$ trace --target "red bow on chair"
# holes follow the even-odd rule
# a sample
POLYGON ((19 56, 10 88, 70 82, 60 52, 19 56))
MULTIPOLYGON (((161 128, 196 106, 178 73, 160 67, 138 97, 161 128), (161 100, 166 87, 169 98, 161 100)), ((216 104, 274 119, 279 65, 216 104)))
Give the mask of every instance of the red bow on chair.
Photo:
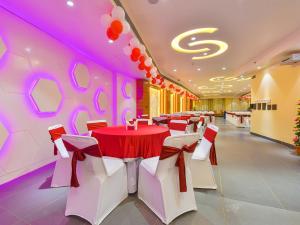
POLYGON ((78 181, 77 174, 77 161, 84 161, 86 157, 85 154, 96 157, 102 157, 102 153, 100 151, 98 144, 92 145, 88 147, 81 149, 80 149, 75 146, 71 144, 66 141, 63 141, 67 150, 71 152, 73 152, 72 163, 72 170, 70 186, 73 187, 78 187, 80 186, 78 181))
POLYGON ((215 138, 217 134, 217 132, 207 127, 203 136, 205 138, 210 142, 212 143, 212 145, 210 151, 210 160, 212 165, 217 165, 217 160, 215 146, 215 138))
POLYGON ((185 192, 187 191, 186 180, 186 174, 184 156, 184 152, 192 153, 195 149, 198 143, 199 142, 196 142, 189 146, 186 145, 182 147, 182 149, 177 148, 168 146, 163 146, 162 151, 160 156, 160 160, 162 160, 170 157, 174 155, 178 154, 178 155, 175 166, 178 167, 179 177, 180 188, 180 192, 185 192))
POLYGON ((200 121, 195 121, 189 120, 189 124, 193 124, 193 132, 197 132, 197 128, 199 128, 197 126, 199 122, 200 121))
POLYGON ((62 138, 60 137, 64 134, 66 134, 66 132, 64 128, 65 127, 58 127, 58 128, 50 130, 49 131, 51 138, 51 139, 54 144, 54 155, 57 155, 57 151, 58 151, 56 144, 53 142, 56 140, 60 138, 62 138))

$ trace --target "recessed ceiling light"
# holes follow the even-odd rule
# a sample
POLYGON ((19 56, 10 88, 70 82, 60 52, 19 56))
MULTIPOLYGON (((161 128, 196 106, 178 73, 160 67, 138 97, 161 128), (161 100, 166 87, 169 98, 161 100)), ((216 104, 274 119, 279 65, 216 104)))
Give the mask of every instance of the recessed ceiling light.
POLYGON ((191 41, 195 41, 196 39, 197 38, 193 36, 192 38, 191 36, 191 41))
POLYGON ((200 71, 201 69, 202 68, 197 68, 197 71, 200 71))
POLYGON ((226 67, 222 67, 222 70, 226 70, 227 68, 226 67))
POLYGON ((114 41, 110 39, 107 41, 111 44, 112 43, 114 43, 114 41))
POLYGON ((72 0, 68 0, 66 3, 69 7, 73 7, 74 6, 74 2, 72 0))
POLYGON ((257 66, 257 69, 260 70, 261 68, 261 66, 257 66))
POLYGON ((206 52, 204 52, 203 55, 206 56, 209 54, 206 52))
POLYGON ((173 69, 174 72, 178 71, 176 70, 178 69, 173 69))
POLYGON ((188 82, 192 82, 192 80, 188 80, 188 82))

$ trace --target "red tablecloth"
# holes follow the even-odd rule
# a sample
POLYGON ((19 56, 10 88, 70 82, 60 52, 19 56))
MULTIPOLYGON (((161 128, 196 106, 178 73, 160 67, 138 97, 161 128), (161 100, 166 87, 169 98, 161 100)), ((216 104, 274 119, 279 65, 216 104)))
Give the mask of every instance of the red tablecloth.
POLYGON ((159 156, 161 151, 164 140, 166 137, 170 136, 169 128, 152 125, 150 126, 142 126, 138 127, 138 130, 126 130, 126 126, 109 127, 105 127, 97 129, 92 132, 92 136, 96 138, 99 142, 101 151, 102 151, 103 155, 108 156, 120 158, 140 158, 138 157, 147 158, 157 156, 159 156))

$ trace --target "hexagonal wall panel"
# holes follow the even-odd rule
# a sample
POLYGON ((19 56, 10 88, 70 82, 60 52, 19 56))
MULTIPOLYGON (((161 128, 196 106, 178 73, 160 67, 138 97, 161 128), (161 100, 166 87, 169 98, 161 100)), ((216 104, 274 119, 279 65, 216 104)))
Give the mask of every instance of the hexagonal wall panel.
POLYGON ((131 83, 127 81, 123 81, 122 89, 123 97, 128 98, 128 99, 132 97, 133 88, 131 83))
POLYGON ((9 133, 5 126, 0 121, 0 151, 6 142, 9 136, 9 133))
POLYGON ((81 63, 77 63, 74 67, 72 74, 73 81, 76 87, 83 90, 87 89, 89 85, 90 80, 90 76, 88 68, 83 64, 81 63))
POLYGON ((52 113, 57 112, 62 102, 62 94, 56 81, 50 79, 44 78, 39 78, 39 79, 35 81, 32 88, 30 92, 30 96, 35 107, 38 112, 43 113, 52 113))
POLYGON ((95 98, 95 102, 96 110, 101 113, 105 112, 106 108, 107 110, 108 105, 108 101, 106 93, 101 89, 99 89, 96 93, 95 98))
POLYGON ((133 119, 133 114, 131 110, 129 109, 125 109, 122 113, 122 122, 125 126, 127 120, 133 119))
POLYGON ((88 111, 84 109, 76 109, 73 116, 73 120, 72 122, 73 128, 75 132, 75 133, 79 134, 83 134, 88 132, 87 130, 86 123, 89 119, 90 121, 90 116, 88 111))
POLYGON ((4 42, 2 38, 0 36, 0 60, 2 58, 7 50, 7 49, 4 42))

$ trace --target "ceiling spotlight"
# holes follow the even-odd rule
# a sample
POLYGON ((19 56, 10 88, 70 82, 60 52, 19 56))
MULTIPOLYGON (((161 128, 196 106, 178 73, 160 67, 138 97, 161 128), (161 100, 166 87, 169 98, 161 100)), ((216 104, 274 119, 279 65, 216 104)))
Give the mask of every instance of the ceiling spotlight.
POLYGON ((226 70, 227 68, 226 67, 222 67, 222 70, 226 70))
POLYGON ((192 82, 192 80, 188 80, 188 82, 192 82))
POLYGON ((114 41, 110 39, 107 41, 111 44, 112 43, 114 43, 114 41))
POLYGON ((203 55, 206 56, 209 54, 206 52, 204 52, 203 55))
POLYGON ((201 69, 202 68, 197 68, 197 71, 200 71, 201 69))
POLYGON ((176 70, 178 69, 173 69, 174 72, 178 71, 176 70))
POLYGON ((197 38, 193 36, 192 38, 191 36, 191 41, 195 41, 196 39, 197 38))
POLYGON ((261 66, 257 66, 257 69, 260 70, 261 68, 261 66))
POLYGON ((74 2, 72 0, 68 0, 66 3, 69 7, 73 7, 74 6, 74 2))

